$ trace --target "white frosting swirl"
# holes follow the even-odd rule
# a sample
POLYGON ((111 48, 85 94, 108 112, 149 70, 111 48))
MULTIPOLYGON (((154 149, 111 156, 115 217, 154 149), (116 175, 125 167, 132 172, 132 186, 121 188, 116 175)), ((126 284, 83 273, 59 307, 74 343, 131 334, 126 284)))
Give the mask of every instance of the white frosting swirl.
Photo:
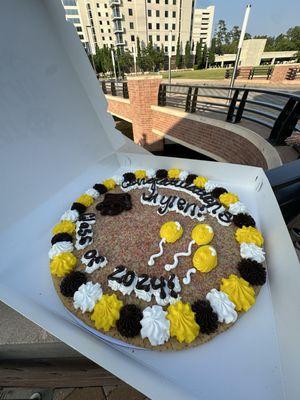
POLYGON ((150 302, 152 298, 152 294, 151 289, 147 292, 145 290, 137 289, 135 286, 134 291, 135 293, 137 298, 138 298, 145 301, 146 302, 150 302))
POLYGON ((156 173, 154 169, 148 169, 147 171, 146 169, 146 174, 148 178, 150 178, 154 177, 156 173))
POLYGON ((166 317, 167 312, 163 311, 162 306, 153 305, 155 306, 145 308, 143 311, 143 317, 140 323, 141 323, 142 327, 141 332, 141 336, 144 340, 144 338, 148 338, 152 346, 162 345, 169 340, 170 336, 170 321, 166 317))
POLYGON ((82 284, 79 288, 75 293, 73 299, 74 308, 77 310, 79 307, 83 314, 87 311, 91 312, 93 309, 96 303, 102 296, 102 289, 99 283, 94 284, 90 281, 85 284, 82 284))
POLYGON ((188 171, 184 171, 184 170, 180 172, 179 177, 180 180, 185 181, 187 177, 189 174, 189 172, 188 171))
POLYGON ((218 316, 219 322, 224 322, 227 324, 232 323, 236 321, 238 315, 236 311, 235 312, 235 307, 234 303, 230 301, 228 295, 225 293, 216 289, 212 289, 206 296, 206 298, 209 302, 213 310, 218 316))
POLYGON ((56 256, 62 253, 71 252, 74 250, 73 244, 71 242, 67 241, 62 241, 54 244, 49 251, 49 253, 48 254, 50 259, 52 259, 56 256))
MULTIPOLYGON (((120 283, 113 279, 108 279, 108 286, 114 291, 118 291, 122 285, 122 283, 120 283)), ((116 277, 119 278, 123 277, 126 274, 127 270, 125 269, 117 274, 116 277)), ((116 270, 116 268, 115 268, 113 272, 117 271, 116 270)))
POLYGON ((94 198, 95 199, 96 199, 100 196, 99 192, 95 189, 93 188, 91 188, 89 189, 84 193, 94 198))
POLYGON ((115 175, 111 178, 116 182, 116 184, 120 186, 123 182, 123 176, 115 175))
POLYGON ((241 202, 239 201, 235 203, 231 203, 229 206, 229 212, 234 215, 236 215, 240 213, 248 214, 248 212, 247 207, 241 202))
POLYGON ((137 276, 135 275, 134 279, 131 285, 127 286, 123 285, 125 284, 123 283, 120 285, 118 290, 124 295, 130 295, 134 289, 137 281, 137 276))
POLYGON ((265 260, 265 253, 262 248, 258 246, 253 243, 241 243, 240 248, 240 253, 241 257, 246 259, 250 259, 259 263, 263 263, 265 260))
POLYGON ((213 191, 217 186, 216 184, 209 180, 205 183, 204 189, 205 187, 205 191, 209 193, 213 191))
POLYGON ((68 210, 62 215, 61 219, 62 221, 64 220, 74 222, 76 222, 79 216, 79 215, 78 211, 74 210, 68 210))

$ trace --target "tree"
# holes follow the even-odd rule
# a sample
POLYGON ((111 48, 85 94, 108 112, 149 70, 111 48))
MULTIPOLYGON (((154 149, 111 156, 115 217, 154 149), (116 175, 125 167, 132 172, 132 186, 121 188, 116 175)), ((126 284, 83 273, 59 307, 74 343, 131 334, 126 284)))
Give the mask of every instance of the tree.
POLYGON ((202 69, 205 68, 206 68, 207 59, 208 55, 208 52, 206 42, 203 48, 202 58, 202 62, 201 67, 202 69))
POLYGON ((186 43, 185 50, 184 63, 186 68, 188 68, 192 65, 190 65, 191 59, 191 48, 190 43, 188 40, 186 43))
POLYGON ((131 69, 133 66, 133 57, 129 51, 128 50, 124 52, 122 52, 119 56, 119 65, 123 76, 124 73, 129 73, 131 69))
POLYGON ((197 65, 197 69, 199 69, 199 65, 201 64, 202 60, 202 54, 203 42, 201 38, 199 42, 197 42, 196 47, 195 61, 195 65, 197 65))
POLYGON ((219 20, 217 26, 215 34, 216 44, 216 50, 217 54, 223 54, 222 51, 222 45, 225 44, 225 41, 228 40, 226 23, 225 22, 224 20, 219 20))
POLYGON ((141 56, 141 51, 140 40, 138 36, 137 37, 137 54, 136 58, 137 66, 140 68, 138 69, 142 69, 141 67, 142 63, 141 56))
POLYGON ((216 42, 215 38, 213 38, 211 44, 210 49, 209 47, 208 58, 208 63, 210 67, 215 61, 216 46, 215 42, 216 42))
POLYGON ((181 55, 181 47, 180 36, 178 36, 177 44, 176 49, 176 67, 179 68, 181 67, 182 56, 181 55))

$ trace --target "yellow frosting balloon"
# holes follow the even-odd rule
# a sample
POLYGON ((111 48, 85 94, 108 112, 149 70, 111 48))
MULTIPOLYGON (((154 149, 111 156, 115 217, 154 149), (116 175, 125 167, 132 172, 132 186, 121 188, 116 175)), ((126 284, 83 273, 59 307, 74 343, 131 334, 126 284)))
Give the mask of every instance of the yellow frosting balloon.
POLYGON ((87 194, 85 194, 81 195, 78 199, 77 197, 76 202, 82 204, 87 207, 88 207, 92 205, 94 201, 93 197, 87 194))
POLYGON ((136 179, 141 179, 146 178, 147 174, 146 176, 146 171, 144 170, 138 170, 134 172, 136 179))
POLYGON ((200 328, 199 327, 195 320, 195 315, 191 308, 190 304, 177 301, 177 302, 169 306, 167 310, 167 314, 166 318, 170 321, 170 333, 171 337, 176 337, 181 344, 183 342, 190 343, 195 340, 199 333, 200 328))
POLYGON ((243 227, 236 230, 235 235, 236 240, 240 243, 253 243, 258 246, 262 246, 264 242, 264 238, 259 230, 255 228, 250 226, 248 227, 243 226, 243 227))
POLYGON ((233 204, 239 201, 239 200, 238 196, 232 193, 228 192, 229 193, 224 193, 219 196, 219 199, 221 203, 227 207, 229 207, 231 203, 232 204, 233 204))
POLYGON ((180 171, 181 173, 180 169, 172 169, 168 170, 168 178, 171 179, 179 179, 180 171))
POLYGON ((108 179, 104 181, 103 180, 103 185, 108 189, 106 190, 111 190, 115 188, 116 184, 117 183, 113 180, 115 179, 108 179))
POLYGON ((64 220, 56 224, 52 230, 53 234, 64 233, 68 233, 72 235, 75 231, 75 225, 73 222, 66 220, 64 220))
POLYGON ((173 243, 180 239, 183 233, 183 229, 179 222, 174 221, 170 221, 165 223, 161 226, 160 233, 160 237, 165 239, 168 243, 173 243))
POLYGON ((196 242, 197 245, 205 245, 211 242, 214 236, 214 233, 212 227, 207 224, 197 224, 193 229, 191 235, 192 239, 196 242))
POLYGON ((204 188, 205 185, 208 180, 208 179, 202 176, 199 176, 193 180, 193 184, 197 187, 200 188, 204 188))
POLYGON ((235 305, 237 311, 248 311, 255 302, 255 293, 253 287, 249 285, 247 281, 233 274, 231 274, 228 279, 222 279, 222 283, 220 287, 220 290, 227 294, 229 298, 235 305))
POLYGON ((71 272, 74 268, 77 262, 77 260, 75 256, 71 253, 69 252, 65 252, 67 253, 62 253, 56 256, 51 260, 50 265, 50 270, 52 275, 56 275, 58 277, 63 277, 71 272))
POLYGON ((217 253, 214 247, 209 245, 205 245, 198 248, 193 257, 193 264, 196 269, 202 272, 209 272, 214 268, 217 266, 217 253))
POLYGON ((120 310, 123 306, 123 302, 119 300, 115 294, 110 295, 103 295, 98 302, 97 302, 91 315, 91 319, 95 324, 96 329, 102 329, 107 332, 111 327, 115 327, 116 323, 120 316, 120 310))

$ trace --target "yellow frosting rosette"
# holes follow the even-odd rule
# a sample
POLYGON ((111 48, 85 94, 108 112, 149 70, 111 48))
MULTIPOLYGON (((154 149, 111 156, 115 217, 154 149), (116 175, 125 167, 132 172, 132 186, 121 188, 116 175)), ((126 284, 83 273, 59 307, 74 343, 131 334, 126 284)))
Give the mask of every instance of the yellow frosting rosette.
POLYGON ((106 333, 110 328, 115 327, 117 321, 120 317, 120 310, 123 306, 123 302, 119 300, 115 294, 109 295, 104 294, 96 304, 93 311, 91 315, 91 319, 95 324, 96 329, 103 329, 106 333))
POLYGON ((174 221, 170 221, 165 223, 161 226, 160 232, 160 236, 161 238, 166 240, 167 243, 173 243, 180 239, 183 233, 183 229, 179 222, 174 221))
POLYGON ((54 235, 60 233, 67 233, 71 235, 75 232, 75 225, 72 221, 64 220, 62 221, 61 221, 57 224, 56 224, 52 230, 52 231, 54 235))
POLYGON ((92 205, 94 201, 93 197, 87 194, 85 194, 81 195, 78 199, 77 197, 76 202, 81 204, 85 206, 86 207, 88 207, 92 205))
POLYGON ((197 176, 193 181, 193 185, 194 185, 199 188, 204 188, 205 184, 207 183, 208 179, 202 176, 197 176))
POLYGON ((235 237, 237 241, 241 244, 242 243, 253 243, 258 246, 262 247, 264 242, 264 238, 259 230, 251 226, 248 227, 244 226, 242 228, 238 228, 235 233, 235 237))
POLYGON ((199 327, 195 320, 195 315, 191 308, 190 304, 177 301, 177 302, 169 306, 167 310, 167 314, 166 318, 170 321, 170 333, 171 337, 176 337, 179 342, 191 343, 198 336, 200 328, 199 327))
POLYGON ((250 309, 255 302, 255 293, 253 287, 245 280, 233 274, 232 274, 226 279, 222 278, 222 283, 220 287, 220 290, 228 295, 229 299, 235 304, 237 312, 242 310, 246 312, 250 309))
POLYGON ((214 232, 211 226, 207 224, 197 224, 193 229, 191 234, 192 240, 194 240, 195 241, 197 245, 204 245, 209 244, 212 240, 214 236, 214 232))
POLYGON ((136 179, 142 179, 147 177, 146 171, 144 170, 137 170, 134 172, 136 179))
POLYGON ((168 170, 168 178, 171 179, 179 179, 179 177, 181 170, 179 169, 172 169, 168 170))
POLYGON ((201 272, 209 272, 214 268, 217 266, 217 253, 214 247, 209 245, 205 245, 198 248, 194 254, 193 259, 193 266, 198 270, 201 272))
POLYGON ((228 192, 229 193, 224 193, 219 196, 219 199, 221 203, 227 207, 229 207, 231 203, 232 204, 233 204, 239 201, 239 197, 235 194, 228 192))
POLYGON ((107 189, 108 190, 112 190, 116 187, 116 183, 114 179, 110 178, 111 179, 107 179, 102 182, 102 183, 107 189))
POLYGON ((77 261, 76 257, 71 253, 70 252, 66 252, 58 255, 54 257, 53 258, 50 263, 50 268, 51 274, 56 276, 59 277, 63 277, 68 274, 73 270, 76 265, 77 261))

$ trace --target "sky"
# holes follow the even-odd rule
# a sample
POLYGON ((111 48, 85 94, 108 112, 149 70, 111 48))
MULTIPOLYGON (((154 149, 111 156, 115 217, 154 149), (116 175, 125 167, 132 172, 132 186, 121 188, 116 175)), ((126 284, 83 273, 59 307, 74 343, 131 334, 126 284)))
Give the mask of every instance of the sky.
POLYGON ((298 25, 300 25, 300 0, 254 0, 250 1, 244 0, 213 0, 209 1, 205 0, 196 0, 196 8, 203 8, 211 5, 215 5, 215 14, 214 23, 216 24, 220 19, 224 19, 229 30, 233 25, 237 25, 241 27, 246 6, 248 3, 252 5, 247 31, 252 35, 265 35, 276 36, 281 33, 285 33, 288 28, 298 25))

